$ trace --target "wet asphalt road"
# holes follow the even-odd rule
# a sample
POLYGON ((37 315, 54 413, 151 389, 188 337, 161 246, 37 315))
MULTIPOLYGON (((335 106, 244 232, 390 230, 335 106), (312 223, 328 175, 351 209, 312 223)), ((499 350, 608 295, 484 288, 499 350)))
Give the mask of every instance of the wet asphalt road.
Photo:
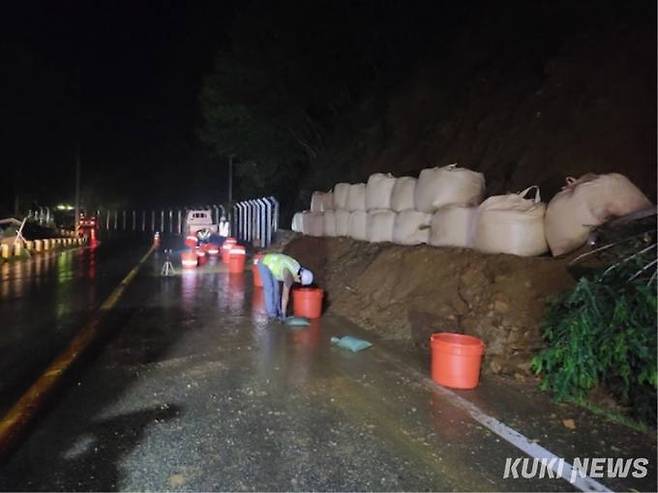
MULTIPOLYGON (((172 278, 159 278, 162 254, 152 255, 104 325, 107 337, 93 359, 69 377, 65 390, 8 462, 0 468, 0 490, 333 490, 421 491, 426 490, 532 490, 555 491, 574 489, 565 480, 502 480, 506 457, 524 456, 521 452, 482 426, 444 394, 434 391, 417 362, 381 344, 356 355, 330 346, 331 335, 350 334, 372 338, 339 318, 326 316, 306 328, 294 330, 264 318, 260 292, 252 288, 250 275, 229 275, 221 265, 211 262, 199 271, 183 272, 172 278)), ((485 385, 479 392, 461 393, 508 422, 522 422, 514 409, 525 405, 485 385), (488 409, 487 404, 496 393, 502 397, 488 409)), ((567 437, 562 443, 556 431, 553 452, 566 455, 593 452, 591 442, 567 437)), ((524 431, 542 439, 550 434, 546 426, 528 421, 524 431)), ((136 260, 147 249, 144 245, 127 255, 136 260)), ((640 491, 652 483, 640 482, 632 485, 640 491)), ((649 453, 653 451, 642 448, 627 453, 649 453)), ((85 262, 73 277, 84 274, 85 262)))
POLYGON ((10 406, 58 353, 64 349, 75 332, 88 320, 103 300, 134 265, 144 250, 143 242, 139 248, 124 248, 125 240, 106 241, 97 248, 89 247, 46 252, 21 261, 0 264, 0 352, 0 412, 4 413, 10 406))

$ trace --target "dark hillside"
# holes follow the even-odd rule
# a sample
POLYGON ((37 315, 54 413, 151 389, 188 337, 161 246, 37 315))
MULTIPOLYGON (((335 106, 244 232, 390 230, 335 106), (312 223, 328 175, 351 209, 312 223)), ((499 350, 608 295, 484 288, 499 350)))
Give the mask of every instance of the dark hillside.
POLYGON ((656 195, 656 57, 655 2, 616 3, 600 2, 528 2, 495 4, 474 14, 479 19, 435 50, 436 56, 424 56, 409 73, 392 86, 375 88, 334 128, 321 155, 310 163, 296 206, 305 207, 311 189, 328 189, 334 182, 363 180, 374 171, 389 171, 396 175, 413 174, 430 165, 456 162, 485 172, 489 194, 519 189, 538 183, 547 199, 559 189, 565 176, 614 171, 626 174, 655 201, 656 195))

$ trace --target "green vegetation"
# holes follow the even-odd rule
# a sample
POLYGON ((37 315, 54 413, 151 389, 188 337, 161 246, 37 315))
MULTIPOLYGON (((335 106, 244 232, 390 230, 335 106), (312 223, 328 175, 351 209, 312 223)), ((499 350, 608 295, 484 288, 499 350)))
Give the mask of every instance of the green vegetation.
POLYGON ((550 304, 543 330, 547 347, 533 359, 533 370, 542 376, 541 388, 552 392, 557 400, 573 400, 583 403, 596 386, 603 385, 621 405, 629 408, 631 416, 655 427, 656 421, 656 390, 658 382, 657 361, 657 336, 656 325, 657 301, 654 277, 648 281, 645 275, 628 281, 640 268, 636 262, 623 262, 612 270, 597 272, 593 275, 581 278, 575 288, 550 304))

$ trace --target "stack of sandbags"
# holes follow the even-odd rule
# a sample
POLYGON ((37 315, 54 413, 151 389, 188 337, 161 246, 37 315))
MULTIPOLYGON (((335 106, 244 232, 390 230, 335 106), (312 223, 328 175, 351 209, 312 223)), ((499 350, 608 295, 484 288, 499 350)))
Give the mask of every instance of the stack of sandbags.
POLYGON ((473 207, 454 205, 439 208, 433 215, 431 223, 429 243, 434 246, 443 246, 467 248, 471 248, 473 244, 475 226, 477 215, 477 207, 473 207))
POLYGON ((312 212, 323 212, 327 211, 334 210, 334 205, 333 192, 324 192, 316 191, 312 193, 311 199, 310 210, 312 212))
POLYGON ((374 210, 368 211, 366 230, 367 230, 367 240, 370 242, 393 242, 393 233, 396 216, 396 212, 386 209, 376 209, 374 210))
POLYGON ((329 191, 331 192, 325 192, 322 197, 322 208, 323 212, 329 211, 333 211, 334 209, 334 199, 333 192, 329 191))
POLYGON ((340 209, 335 209, 336 229, 336 236, 350 236, 350 220, 351 214, 349 211, 340 209))
POLYGON ((400 177, 395 180, 391 196, 391 209, 397 212, 408 210, 413 210, 415 206, 414 200, 416 184, 417 182, 416 178, 410 177, 400 177))
POLYGON ((347 208, 350 212, 359 211, 366 211, 366 185, 363 183, 359 183, 357 184, 351 184, 349 187, 347 202, 347 208))
POLYGON ((305 235, 320 237, 324 235, 324 226, 323 213, 319 212, 307 212, 302 214, 302 233, 305 235))
POLYGON ((366 210, 386 210, 391 209, 391 199, 392 193, 396 180, 391 174, 375 173, 370 176, 367 182, 366 189, 366 210))
POLYGON ((616 173, 598 175, 590 173, 578 179, 570 177, 566 178, 566 185, 548 204, 545 219, 545 232, 547 241, 553 255, 555 256, 567 253, 583 245, 592 229, 614 217, 622 216, 652 206, 651 202, 634 184, 623 175, 616 173))
POLYGON ((414 199, 415 199, 415 210, 431 214, 441 207, 449 205, 455 205, 470 206, 479 204, 483 197, 485 185, 484 175, 465 168, 460 168, 456 163, 447 166, 423 169, 416 184, 414 199))
POLYGON ((296 212, 293 216, 291 227, 291 230, 295 232, 302 233, 303 231, 303 212, 296 212))
POLYGON ((546 207, 541 201, 539 187, 533 186, 517 194, 509 194, 489 197, 478 208, 475 232, 475 248, 485 253, 504 253, 522 256, 534 256, 544 254, 548 249, 544 232, 544 218, 546 207), (533 189, 536 193, 534 199, 525 198, 533 189))
POLYGON ((350 186, 350 184, 346 183, 339 183, 334 186, 333 196, 334 206, 335 210, 348 210, 348 197, 350 186))
POLYGON ((351 212, 350 216, 349 229, 349 236, 356 240, 367 241, 367 213, 363 210, 358 210, 351 212))
POLYGON ((333 237, 337 236, 337 229, 336 214, 334 210, 328 210, 323 213, 323 236, 329 237, 333 237))
POLYGON ((394 224, 393 237, 393 241, 398 244, 407 245, 416 245, 428 242, 429 238, 430 226, 432 215, 414 210, 408 210, 397 213, 394 224))
POLYGON ((319 213, 323 211, 323 199, 324 193, 322 192, 316 191, 311 194, 310 212, 315 213, 319 213))

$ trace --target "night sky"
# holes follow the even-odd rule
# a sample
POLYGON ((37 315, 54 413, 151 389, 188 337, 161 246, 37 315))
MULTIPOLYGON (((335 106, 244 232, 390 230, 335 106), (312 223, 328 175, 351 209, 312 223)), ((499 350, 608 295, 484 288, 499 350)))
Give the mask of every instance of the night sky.
MULTIPOLYGON (((0 177, 0 216, 12 211, 17 198, 20 209, 73 201, 76 148, 80 147, 83 204, 90 208, 134 208, 219 203, 226 202, 228 154, 239 156, 238 197, 272 192, 288 202, 285 207, 302 206, 310 188, 349 179, 363 179, 357 168, 363 157, 347 152, 369 140, 380 150, 396 140, 391 137, 432 123, 421 121, 387 123, 386 114, 391 97, 420 69, 434 70, 432 63, 447 56, 451 45, 467 47, 454 57, 450 71, 466 74, 454 84, 465 89, 492 75, 515 83, 517 77, 531 85, 548 77, 551 58, 561 54, 563 39, 582 39, 628 27, 655 30, 655 4, 648 0, 621 3, 614 0, 510 0, 501 4, 484 0, 469 1, 355 0, 276 1, 243 0, 211 1, 95 2, 66 0, 5 3, 0 18, 0 65, 2 69, 0 145, 3 167, 0 177), (486 74, 474 81, 470 74, 486 74), (370 137, 382 134, 380 143, 370 137)), ((453 101, 449 77, 444 77, 434 95, 453 101)), ((447 103, 431 119, 445 118, 447 103)))
MULTIPOLYGON (((73 200, 75 148, 80 141, 84 197, 105 205, 189 203, 191 195, 198 201, 219 200, 224 193, 224 164, 211 157, 196 135, 199 122, 198 94, 203 75, 211 69, 214 53, 226 42, 225 32, 234 10, 230 2, 85 2, 58 1, 54 2, 14 2, 5 6, 1 16, 3 73, 9 83, 0 96, 5 120, 2 131, 3 161, 15 170, 2 188, 18 192, 23 205, 37 199, 41 204, 73 200), (183 179, 185 187, 175 186, 183 179)), ((11 207, 7 194, 3 193, 4 209, 11 207)))

